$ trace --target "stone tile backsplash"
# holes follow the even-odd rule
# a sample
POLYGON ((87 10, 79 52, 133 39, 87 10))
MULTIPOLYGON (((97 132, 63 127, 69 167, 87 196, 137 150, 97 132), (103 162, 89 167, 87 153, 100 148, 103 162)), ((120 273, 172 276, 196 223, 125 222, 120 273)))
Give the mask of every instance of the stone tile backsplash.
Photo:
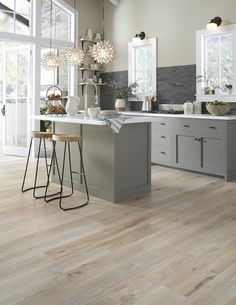
MULTIPOLYGON (((163 104, 165 103, 182 104, 187 100, 191 101, 195 100, 196 82, 196 65, 184 65, 186 66, 164 67, 157 68, 157 102, 163 104)), ((100 91, 101 97, 101 105, 102 109, 114 109, 115 97, 111 88, 107 86, 103 86, 100 91)), ((122 80, 128 85, 128 71, 118 71, 120 72, 102 73, 101 76, 106 83, 109 79, 116 80, 122 80)), ((138 101, 134 101, 127 103, 127 110, 133 109, 137 111, 141 110, 142 102, 138 101)))

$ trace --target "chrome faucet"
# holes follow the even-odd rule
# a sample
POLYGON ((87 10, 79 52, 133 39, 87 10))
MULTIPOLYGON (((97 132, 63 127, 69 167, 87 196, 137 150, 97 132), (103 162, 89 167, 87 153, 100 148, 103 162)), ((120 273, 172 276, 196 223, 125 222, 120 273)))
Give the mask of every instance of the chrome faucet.
POLYGON ((88 95, 87 90, 89 85, 93 85, 95 89, 95 103, 97 106, 98 102, 98 94, 97 85, 96 83, 88 82, 85 85, 85 100, 84 109, 85 107, 84 117, 89 117, 88 112, 88 95))

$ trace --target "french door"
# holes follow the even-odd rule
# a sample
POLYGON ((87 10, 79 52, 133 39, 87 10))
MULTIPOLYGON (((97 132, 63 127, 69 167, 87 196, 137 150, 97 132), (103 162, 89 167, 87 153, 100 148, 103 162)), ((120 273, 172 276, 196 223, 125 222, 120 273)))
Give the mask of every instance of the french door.
POLYGON ((31 54, 32 54, 30 45, 18 43, 16 44, 7 42, 6 46, 2 46, 3 63, 2 76, 2 109, 1 109, 3 122, 2 135, 2 150, 3 154, 9 154, 21 156, 25 156, 27 152, 27 146, 29 126, 30 122, 29 120, 31 97, 31 61, 32 63, 31 54))

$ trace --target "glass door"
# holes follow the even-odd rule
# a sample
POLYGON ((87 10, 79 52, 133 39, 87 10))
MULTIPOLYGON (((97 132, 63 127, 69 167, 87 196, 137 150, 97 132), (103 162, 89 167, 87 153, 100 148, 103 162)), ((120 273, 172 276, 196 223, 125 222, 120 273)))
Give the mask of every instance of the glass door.
POLYGON ((27 142, 28 138, 27 136, 29 128, 29 119, 31 95, 30 89, 31 71, 31 49, 30 45, 21 44, 17 43, 17 44, 12 43, 12 46, 9 42, 2 46, 3 62, 2 87, 2 120, 3 118, 2 150, 3 154, 10 154, 22 156, 25 156, 27 152, 27 142))

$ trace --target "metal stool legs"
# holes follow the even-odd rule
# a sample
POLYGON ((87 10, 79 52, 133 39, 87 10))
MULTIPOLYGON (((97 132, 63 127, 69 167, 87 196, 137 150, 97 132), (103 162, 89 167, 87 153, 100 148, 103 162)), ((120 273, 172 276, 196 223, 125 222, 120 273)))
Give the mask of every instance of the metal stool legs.
POLYGON ((73 178, 73 174, 71 160, 70 142, 65 142, 64 147, 63 159, 62 166, 62 173, 60 174, 57 158, 56 153, 56 141, 53 141, 53 152, 51 162, 51 164, 49 168, 49 172, 48 181, 45 191, 45 196, 44 198, 45 202, 49 202, 53 200, 59 199, 59 206, 63 211, 72 210, 84 207, 85 206, 89 203, 89 196, 86 178, 83 162, 82 156, 82 152, 81 147, 79 141, 78 144, 80 156, 81 168, 81 173, 84 179, 84 182, 86 191, 86 195, 87 197, 86 202, 80 205, 68 208, 64 208, 62 205, 62 198, 67 198, 73 195, 74 191, 73 178), (47 192, 48 192, 49 180, 50 175, 54 160, 57 166, 57 170, 60 184, 60 189, 59 196, 52 198, 48 199, 46 198, 53 195, 48 195, 47 192), (70 173, 71 191, 68 195, 63 195, 63 185, 64 179, 65 165, 67 148, 68 148, 69 170, 70 173))
MULTIPOLYGON (((23 178, 21 190, 23 193, 30 190, 33 190, 33 195, 35 199, 42 198, 44 198, 44 196, 36 196, 36 189, 40 188, 44 188, 48 185, 43 185, 37 186, 38 171, 40 154, 42 141, 42 138, 39 139, 39 144, 37 158, 36 168, 33 187, 25 188, 25 182, 28 170, 29 161, 30 157, 33 139, 33 137, 31 137, 29 149, 27 158, 25 170, 23 178)), ((49 174, 48 165, 49 167, 47 160, 46 147, 45 138, 43 138, 44 148, 44 153, 45 163, 47 175, 47 178, 49 174)))

